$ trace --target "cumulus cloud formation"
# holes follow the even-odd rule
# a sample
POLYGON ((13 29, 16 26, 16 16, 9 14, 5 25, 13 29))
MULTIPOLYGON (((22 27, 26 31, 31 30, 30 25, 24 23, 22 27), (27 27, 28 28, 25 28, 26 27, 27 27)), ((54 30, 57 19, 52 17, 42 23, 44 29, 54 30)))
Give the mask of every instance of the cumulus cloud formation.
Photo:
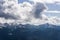
POLYGON ((14 7, 18 5, 17 4, 16 0, 0 0, 0 17, 3 17, 7 19, 11 18, 12 19, 16 19, 17 16, 15 16, 14 12, 17 11, 17 7, 14 7), (16 5, 15 6, 15 4, 16 4, 16 5))
MULTIPOLYGON (((50 23, 50 21, 51 21, 51 23, 53 23, 56 22, 57 23, 56 21, 57 21, 58 19, 53 19, 53 18, 52 19, 48 18, 46 15, 44 15, 44 11, 47 9, 46 5, 44 3, 41 3, 41 2, 35 2, 34 4, 31 4, 29 2, 23 2, 23 3, 20 3, 18 4, 18 0, 0 0, 0 18, 1 20, 0 20, 0 23, 18 23, 18 24, 21 23, 21 24, 39 24, 40 25, 41 24, 47 23, 47 22, 50 23), (53 21, 50 20, 53 20, 53 21), (55 20, 55 21, 54 20, 55 20), (53 22, 54 21, 54 22, 53 22)), ((60 20, 59 21, 60 21, 60 20)))

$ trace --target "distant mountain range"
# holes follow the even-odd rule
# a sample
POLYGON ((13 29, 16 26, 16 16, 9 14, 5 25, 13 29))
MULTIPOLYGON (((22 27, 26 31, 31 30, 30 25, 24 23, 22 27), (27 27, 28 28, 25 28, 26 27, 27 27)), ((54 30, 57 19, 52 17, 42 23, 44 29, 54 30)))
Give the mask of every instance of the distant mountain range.
POLYGON ((0 26, 1 27, 3 28, 1 28, 0 29, 0 40, 60 40, 60 26, 49 24, 48 23, 36 26, 37 25, 32 25, 28 24, 24 25, 21 24, 17 25, 18 24, 14 25, 12 24, 10 25, 6 23, 5 24, 0 26), (5 27, 3 27, 3 26, 4 26, 5 27))

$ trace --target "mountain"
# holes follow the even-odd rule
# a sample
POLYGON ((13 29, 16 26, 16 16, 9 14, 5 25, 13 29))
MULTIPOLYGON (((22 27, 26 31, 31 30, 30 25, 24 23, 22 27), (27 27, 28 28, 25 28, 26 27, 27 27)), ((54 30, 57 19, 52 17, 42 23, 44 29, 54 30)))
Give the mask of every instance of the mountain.
POLYGON ((10 25, 6 23, 5 24, 0 26, 3 28, 0 28, 0 40, 60 40, 60 26, 49 24, 48 23, 36 26, 37 25, 24 24, 26 25, 18 24, 20 25, 14 24, 16 25, 12 24, 10 25))

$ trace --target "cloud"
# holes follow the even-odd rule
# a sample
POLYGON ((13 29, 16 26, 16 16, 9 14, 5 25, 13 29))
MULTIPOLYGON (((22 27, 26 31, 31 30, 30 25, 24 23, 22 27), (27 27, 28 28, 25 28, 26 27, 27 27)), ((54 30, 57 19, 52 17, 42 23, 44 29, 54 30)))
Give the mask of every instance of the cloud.
POLYGON ((56 17, 52 17, 48 19, 48 23, 55 25, 60 25, 60 18, 56 17))
POLYGON ((33 7, 34 12, 33 10, 32 12, 35 18, 40 18, 43 11, 47 9, 46 5, 42 3, 38 2, 33 6, 34 8, 33 7))
MULTIPOLYGON (((47 8, 45 4, 40 2, 36 2, 33 4, 28 3, 30 2, 26 2, 20 3, 18 5, 18 0, 0 0, 0 20, 1 18, 0 23, 4 24, 5 23, 11 24, 12 23, 16 24, 14 23, 21 24, 29 24, 38 25, 48 23, 54 23, 52 24, 58 23, 57 20, 59 20, 60 21, 58 17, 58 19, 54 18, 48 18, 45 14, 44 16, 44 12, 47 8)), ((60 23, 60 22, 59 21, 59 23, 60 23)))
POLYGON ((14 12, 17 11, 17 7, 14 5, 16 4, 16 6, 17 6, 17 4, 18 3, 14 1, 16 0, 10 0, 12 1, 8 0, 0 0, 0 17, 3 17, 7 19, 11 18, 12 19, 16 19, 17 16, 14 15, 14 12))
POLYGON ((49 3, 51 3, 60 2, 60 0, 31 0, 29 1, 38 2, 49 3))
MULTIPOLYGON (((29 12, 30 12, 31 8, 32 5, 27 2, 25 2, 21 4, 18 4, 18 1, 17 0, 0 0, 0 18, 3 19, 1 22, 3 23, 3 22, 5 23, 6 22, 10 20, 12 20, 12 19, 17 21, 17 20, 24 20, 24 21, 28 19, 30 14, 29 12), (5 20, 3 21, 3 20, 5 20), (6 21, 6 20, 8 20, 6 21), (4 21, 5 21, 5 22, 4 21)), ((23 21, 22 21, 23 22, 23 21)))
POLYGON ((46 11, 44 12, 51 13, 60 13, 60 11, 46 11))

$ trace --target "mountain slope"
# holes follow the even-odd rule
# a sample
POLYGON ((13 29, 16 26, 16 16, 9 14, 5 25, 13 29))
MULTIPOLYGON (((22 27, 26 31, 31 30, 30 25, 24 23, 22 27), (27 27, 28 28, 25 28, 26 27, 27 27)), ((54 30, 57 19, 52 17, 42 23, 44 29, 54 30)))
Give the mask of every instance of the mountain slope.
POLYGON ((18 25, 14 25, 12 24, 10 25, 6 23, 4 25, 3 24, 1 29, 0 27, 0 40, 60 40, 60 26, 58 26, 46 23, 47 24, 37 25, 39 26, 27 24, 25 25, 20 24, 18 25), (3 28, 3 26, 4 26, 4 27, 3 28))

